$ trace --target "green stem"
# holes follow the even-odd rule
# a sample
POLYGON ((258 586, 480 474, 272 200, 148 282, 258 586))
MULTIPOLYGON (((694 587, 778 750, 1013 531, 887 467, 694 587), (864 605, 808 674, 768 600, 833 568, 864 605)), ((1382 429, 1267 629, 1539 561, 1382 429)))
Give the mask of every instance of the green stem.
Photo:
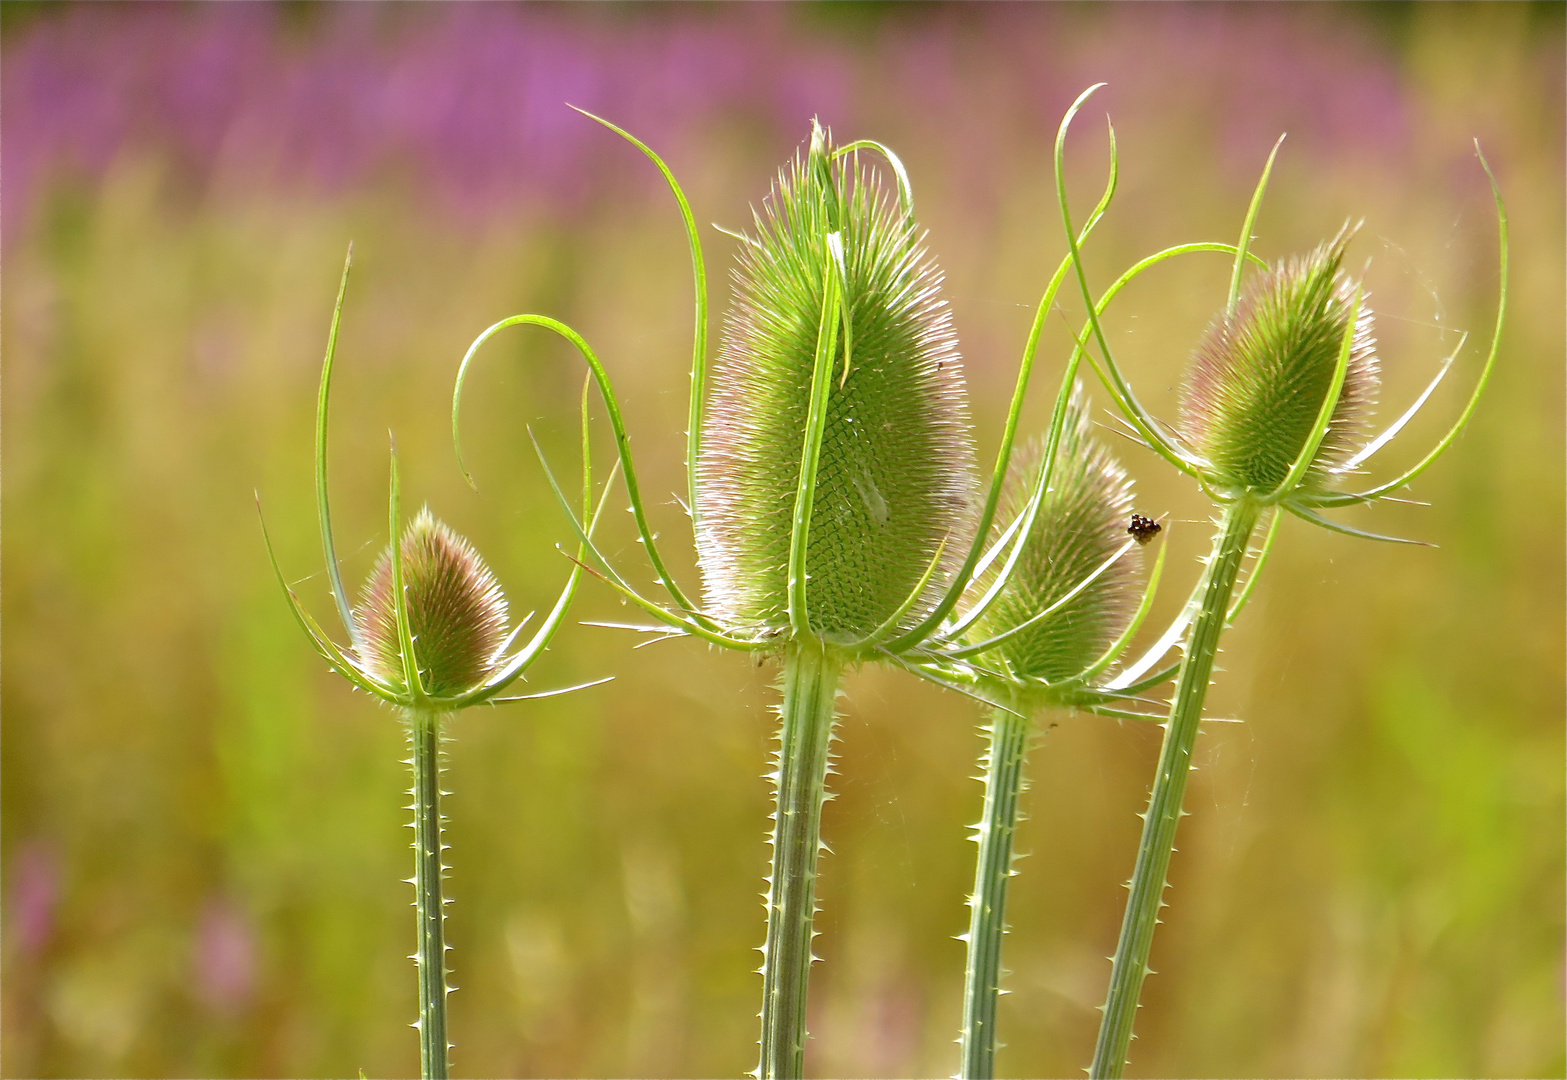
POLYGON ((1201 606, 1191 630, 1154 781, 1113 966, 1111 981, 1090 1073, 1092 1080, 1121 1077, 1125 1066, 1142 982, 1149 972, 1148 961, 1164 887, 1203 706, 1237 574, 1261 509, 1244 497, 1226 508, 1204 576, 1201 606))
POLYGON ((420 1012, 417 1027, 420 1034, 421 1080, 445 1080, 449 1070, 446 1016, 446 979, 444 929, 442 818, 440 808, 439 767, 440 714, 427 711, 410 711, 409 733, 412 746, 413 790, 416 909, 418 949, 415 955, 418 971, 420 1012))
POLYGON ((802 1078, 806 1025, 806 1007, 820 835, 821 812, 825 797, 836 693, 844 661, 813 639, 797 639, 789 645, 785 660, 778 769, 774 775, 776 802, 772 839, 773 859, 767 899, 767 937, 764 951, 759 1078, 802 1078))
POLYGON ((986 764, 984 813, 975 838, 979 846, 967 944, 961 1074, 962 1080, 990 1080, 994 1073, 1002 939, 1006 931, 1005 906, 1013 856, 1013 843, 1019 816, 1019 797, 1025 786, 1023 765, 1032 724, 1028 716, 998 708, 993 711, 986 764))

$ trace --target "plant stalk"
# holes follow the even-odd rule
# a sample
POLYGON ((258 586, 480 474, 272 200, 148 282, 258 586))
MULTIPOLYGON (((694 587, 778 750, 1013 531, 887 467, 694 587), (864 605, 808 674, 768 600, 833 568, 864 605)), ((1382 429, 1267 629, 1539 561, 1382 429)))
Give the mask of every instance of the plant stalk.
POLYGON ((1261 508, 1243 496, 1225 509, 1204 576, 1200 608, 1191 629, 1153 785, 1112 970, 1110 985, 1090 1073, 1091 1080, 1123 1076, 1142 983, 1149 972, 1148 961, 1164 888, 1202 710, 1231 596, 1261 508))
POLYGON ((803 1078, 807 993, 811 948, 822 806, 825 800, 836 695, 844 661, 829 648, 809 638, 797 638, 786 648, 778 766, 774 776, 776 802, 772 840, 773 858, 767 901, 767 934, 764 952, 759 1075, 762 1080, 803 1078))
POLYGON ((1000 990, 1002 936, 1006 933, 1005 906, 1013 856, 1014 837, 1019 817, 1019 797, 1025 787, 1024 764, 1032 723, 1013 700, 1014 711, 996 708, 992 714, 986 763, 984 812, 975 838, 979 846, 967 944, 963 1025, 961 1037, 961 1080, 989 1080, 993 1077, 996 1040, 996 1013, 1000 990))
POLYGON ((419 1031, 422 1080, 447 1080, 449 1067, 446 1013, 446 980, 442 878, 444 872, 439 777, 440 713, 414 710, 409 713, 409 734, 412 745, 413 791, 416 909, 418 947, 416 954, 419 988, 419 1031))

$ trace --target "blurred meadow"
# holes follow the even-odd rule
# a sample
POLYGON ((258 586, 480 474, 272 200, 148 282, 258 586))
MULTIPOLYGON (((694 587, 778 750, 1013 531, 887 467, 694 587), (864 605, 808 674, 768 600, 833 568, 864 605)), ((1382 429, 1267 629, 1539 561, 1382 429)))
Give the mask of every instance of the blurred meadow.
MULTIPOLYGON (((1253 248, 1271 261, 1365 219, 1349 262, 1366 263, 1384 365, 1383 418, 1399 413, 1467 329, 1472 337, 1430 408, 1369 470, 1386 477, 1438 438, 1474 383, 1496 308, 1496 223, 1471 140, 1479 137, 1502 185, 1514 230, 1509 321, 1494 382, 1469 431, 1402 504, 1344 513, 1352 525, 1432 541, 1432 549, 1373 544, 1287 522, 1254 602, 1227 639, 1211 712, 1198 752, 1130 1076, 1562 1076, 1564 1071, 1564 10, 1562 5, 5 5, 1 16, 3 515, 0 1069, 8 1076, 374 1076, 417 1071, 404 747, 395 717, 328 672, 295 627, 266 563, 252 492, 259 491, 285 571, 323 620, 331 613, 314 518, 311 453, 316 381, 344 249, 356 244, 335 380, 331 478, 345 579, 357 584, 386 540, 387 430, 398 440, 407 513, 425 502, 486 553, 518 614, 549 603, 570 565, 554 547, 571 539, 528 446, 527 424, 570 475, 581 364, 559 341, 513 329, 487 347, 463 419, 479 494, 464 485, 450 446, 448 402, 458 359, 484 326, 529 310, 576 326, 611 367, 666 545, 689 588, 698 580, 680 505, 693 289, 675 204, 645 158, 564 103, 616 120, 666 157, 703 223, 718 333, 735 241, 705 223, 740 229, 817 114, 843 139, 878 138, 904 157, 964 347, 979 455, 989 468, 1033 306, 1064 248, 1048 163, 1056 123, 1083 87, 1105 80, 1067 144, 1079 215, 1103 186, 1106 112, 1120 139, 1120 194, 1086 252, 1098 288, 1140 256, 1181 240, 1234 240, 1267 150, 1288 131, 1253 248)), ((574 623, 635 615, 592 580, 530 688, 617 677, 587 692, 463 714, 450 747, 452 1033, 459 1076, 721 1076, 754 1067, 775 667, 686 640, 632 650, 633 634, 574 623)), ((980 740, 976 705, 887 670, 851 676, 828 810, 808 1069, 813 1075, 948 1076, 956 1053, 980 740)), ((1001 1017, 1000 1075, 1075 1076, 1090 1057, 1159 736, 1155 726, 1060 714, 1032 754, 1001 1017)), ((1186 355, 1225 297, 1228 262, 1198 255, 1148 274, 1113 307, 1106 326, 1147 404, 1173 417, 1186 355)), ((1154 624, 1175 610, 1207 545, 1206 502, 1146 451, 1118 440, 1145 514, 1170 514, 1171 567, 1154 624)), ((1080 303, 1048 330, 1027 426, 1041 428, 1080 303)), ((632 579, 652 583, 625 514, 605 534, 632 579)))

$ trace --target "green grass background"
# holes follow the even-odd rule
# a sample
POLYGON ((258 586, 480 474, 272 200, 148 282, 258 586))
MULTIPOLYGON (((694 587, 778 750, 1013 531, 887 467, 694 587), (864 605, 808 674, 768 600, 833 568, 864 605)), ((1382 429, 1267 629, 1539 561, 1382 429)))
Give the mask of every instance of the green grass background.
MULTIPOLYGON (((569 212, 518 198, 448 207, 412 167, 386 166, 334 185, 217 158, 198 169, 134 125, 97 170, 40 165, 25 204, 7 193, 3 281, 3 580, 0 1065, 6 1076, 379 1076, 415 1072, 413 944, 401 735, 393 715, 328 673, 295 628, 265 562, 252 492, 260 489, 284 566, 321 617, 331 615, 312 514, 311 434, 316 378, 343 248, 357 243, 335 386, 332 485, 346 578, 361 581, 384 542, 387 429, 398 437, 410 513, 424 500, 487 554, 518 612, 547 605, 568 565, 553 547, 570 539, 528 450, 526 423, 569 466, 580 370, 564 346, 517 330, 491 346, 473 380, 465 421, 480 494, 462 484, 446 429, 451 380, 466 344, 491 321, 528 309, 562 317, 585 333, 615 373, 662 539, 688 586, 697 580, 680 509, 691 291, 679 218, 646 162, 593 129, 615 171, 569 212)), ((547 9, 556 32, 628 46, 688 21, 772 40, 756 79, 801 71, 855 104, 838 137, 881 139, 904 155, 964 345, 981 459, 990 461, 1033 303, 1062 250, 1047 161, 1055 118, 1079 88, 1110 77, 1069 144, 1073 190, 1085 207, 1102 181, 1106 110, 1121 140, 1122 191, 1088 253, 1100 286, 1136 257, 1182 239, 1233 239, 1268 145, 1292 121, 1255 244, 1271 260, 1365 218, 1349 260, 1369 260, 1389 415, 1415 394, 1463 328, 1472 342, 1425 416, 1372 464, 1382 477, 1433 442, 1472 384, 1495 308, 1495 232, 1472 138, 1494 161, 1514 222, 1511 316, 1495 380, 1470 430, 1401 504, 1344 514, 1355 525, 1433 541, 1433 549, 1369 544, 1287 522, 1265 580, 1221 655, 1210 724, 1202 737, 1130 1070, 1139 1076, 1560 1076, 1563 1072, 1563 62, 1561 5, 1045 10, 903 8, 547 9), (1311 109, 1364 68, 1382 72, 1397 96, 1400 139, 1311 137, 1311 109), (1041 33, 1061 89, 1036 95, 1033 72, 993 57, 999 38, 1041 33), (1180 34, 1221 27, 1251 52, 1189 62, 1180 34), (1298 86, 1269 65, 1267 47, 1306 56, 1320 80, 1298 86), (1250 142, 1225 133, 1235 111, 1252 117, 1250 142)), ((632 652, 630 634, 571 624, 531 678, 536 689, 615 674, 616 682, 568 697, 469 712, 453 724, 449 778, 453 1067, 459 1075, 734 1076, 754 1065, 774 667, 684 640, 632 652)), ((965 907, 980 798, 976 708, 895 673, 867 669, 849 678, 826 835, 808 1065, 814 1075, 932 1076, 955 1069, 965 907)), ((1075 1076, 1089 1058, 1160 732, 1062 714, 1032 754, 1002 1011, 1002 1074, 1075 1076)), ((675 100, 663 150, 703 221, 740 227, 808 126, 809 110, 774 126, 722 101, 675 100)), ((1172 417, 1185 356, 1224 297, 1227 266, 1198 257, 1130 289, 1106 325, 1148 405, 1172 417)), ((1150 454, 1122 441, 1143 513, 1171 515, 1172 572, 1155 620, 1172 613, 1208 541, 1207 508, 1150 454)), ((395 58, 441 11, 374 9, 344 31, 336 14, 292 9, 269 29, 295 57, 361 32, 395 58)), ((48 34, 106 35, 142 11, 9 11, 7 64, 48 34)), ((1029 423, 1038 427, 1070 336, 1052 319, 1029 423)), ((635 582, 652 582, 623 514, 605 541, 635 582)), ((590 581, 575 612, 581 620, 634 615, 590 581)), ((706 230, 718 309, 733 242, 706 230)), ((9 134, 42 99, 10 95, 2 118, 9 134)))

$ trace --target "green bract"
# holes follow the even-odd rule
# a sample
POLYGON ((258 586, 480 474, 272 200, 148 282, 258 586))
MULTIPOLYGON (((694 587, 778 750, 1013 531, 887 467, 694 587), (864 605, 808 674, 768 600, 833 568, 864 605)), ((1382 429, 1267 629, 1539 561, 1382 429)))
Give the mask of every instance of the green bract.
MULTIPOLYGON (((1080 386, 1070 402, 1051 479, 1012 571, 990 608, 975 622, 967 637, 976 640, 999 637, 1018 627, 1018 632, 998 642, 993 654, 1010 678, 1055 683, 1070 679, 1091 666, 1129 625, 1138 606, 1140 557, 1126 530, 1132 506, 1132 485, 1121 465, 1092 435, 1080 386)), ((1013 462, 1003 502, 1003 517, 1021 517, 1039 484, 1044 448, 1034 441, 1013 462)))
POLYGON ((1325 433, 1296 489, 1304 495, 1328 490, 1363 438, 1366 418, 1376 399, 1378 376, 1370 310, 1362 301, 1352 334, 1349 328, 1358 290, 1340 269, 1348 236, 1338 238, 1251 281, 1232 315, 1221 313, 1198 346, 1188 373, 1182 408, 1182 433, 1206 460, 1209 483, 1219 490, 1260 493, 1278 492, 1313 434, 1318 414, 1333 385, 1342 345, 1349 336, 1350 348, 1343 384, 1325 433))
POLYGON ((791 530, 827 288, 836 276, 827 261, 840 258, 842 319, 849 332, 838 335, 821 437, 805 565, 810 629, 828 640, 863 638, 897 612, 945 544, 936 573, 895 627, 904 630, 929 612, 968 545, 974 470, 960 358, 936 267, 895 199, 854 156, 835 159, 829 137, 818 130, 810 149, 785 168, 755 221, 756 237, 740 250, 732 305, 714 371, 706 434, 698 467, 698 542, 710 615, 735 634, 751 635, 788 626, 791 530))

